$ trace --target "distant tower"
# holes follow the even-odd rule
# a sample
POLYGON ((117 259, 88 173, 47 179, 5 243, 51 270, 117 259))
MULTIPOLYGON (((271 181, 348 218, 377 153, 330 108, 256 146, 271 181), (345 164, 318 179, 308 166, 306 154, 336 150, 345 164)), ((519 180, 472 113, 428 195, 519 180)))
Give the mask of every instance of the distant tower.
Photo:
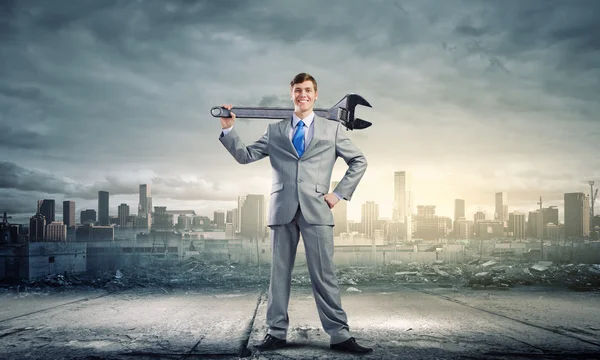
POLYGON ((590 220, 590 209, 589 196, 581 192, 576 193, 564 193, 564 219, 565 235, 567 239, 570 237, 580 238, 589 236, 590 226, 589 222, 590 220))
POLYGON ((412 207, 413 203, 412 194, 412 177, 407 171, 396 171, 394 174, 394 201, 392 219, 396 221, 402 221, 405 225, 406 231, 404 237, 406 241, 412 241, 412 207))
POLYGON ((371 239, 374 237, 375 231, 377 228, 377 224, 379 217, 379 205, 372 201, 367 201, 361 205, 361 224, 363 228, 363 232, 367 238, 371 239))
POLYGON ((590 231, 593 231, 594 227, 594 216, 595 218, 594 212, 594 208, 596 197, 597 197, 598 189, 594 192, 594 181, 589 181, 590 189, 590 231))
POLYGON ((43 200, 38 200, 38 208, 37 212, 44 216, 46 221, 46 224, 49 224, 55 221, 55 200, 53 199, 45 199, 43 200))
POLYGON ((63 221, 65 225, 69 228, 75 227, 76 223, 75 222, 75 202, 73 201, 63 201, 63 221))
POLYGON ((454 219, 454 221, 456 221, 462 218, 465 218, 465 200, 463 199, 455 199, 454 219))
POLYGON ((150 184, 139 184, 139 192, 138 217, 140 223, 139 227, 145 229, 143 230, 149 231, 151 228, 153 220, 152 219, 152 202, 150 184))
POLYGON ((109 211, 109 193, 106 191, 98 191, 98 219, 99 225, 103 226, 107 226, 110 224, 109 211))
POLYGON ((500 192, 495 194, 495 209, 494 220, 502 222, 503 226, 507 227, 508 217, 507 192, 500 192))

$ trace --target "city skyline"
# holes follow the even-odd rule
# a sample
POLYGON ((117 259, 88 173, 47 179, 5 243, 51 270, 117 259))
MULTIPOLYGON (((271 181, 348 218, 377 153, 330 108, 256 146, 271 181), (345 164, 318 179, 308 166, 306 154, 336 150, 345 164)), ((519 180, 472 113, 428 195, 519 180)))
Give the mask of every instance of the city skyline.
MULTIPOLYGON (((349 2, 341 8, 335 3, 312 1, 282 5, 279 1, 235 2, 226 7, 203 2, 185 3, 170 1, 145 5, 104 2, 95 5, 37 1, 9 2, 0 13, 3 30, 0 99, 0 123, 4 135, 0 145, 4 161, 0 162, 0 202, 14 219, 30 217, 39 199, 55 198, 59 219, 62 200, 75 200, 77 208, 97 208, 97 191, 110 192, 109 212, 116 215, 118 204, 126 203, 137 213, 137 185, 152 184, 152 204, 210 214, 235 207, 239 194, 268 194, 272 179, 268 159, 244 166, 236 163, 218 141, 220 122, 208 114, 211 107, 225 103, 237 105, 290 106, 288 83, 297 72, 309 72, 317 78, 320 95, 316 107, 330 107, 350 91, 364 96, 374 108, 359 108, 356 115, 373 123, 372 127, 347 134, 364 153, 370 166, 348 205, 348 219, 359 220, 362 203, 374 201, 383 217, 392 218, 394 170, 412 173, 413 205, 436 205, 436 213, 453 218, 455 198, 464 199, 467 216, 480 209, 493 218, 495 193, 507 193, 509 212, 535 210, 541 195, 545 204, 563 207, 564 193, 577 192, 589 193, 588 180, 600 181, 600 160, 597 143, 600 88, 597 43, 599 2, 528 1, 482 2, 458 1, 387 1, 365 4, 349 2), (291 24, 305 24, 305 7, 314 9, 315 22, 301 34, 295 26, 280 26, 283 18, 291 24)), ((235 126, 247 145, 260 138, 270 120, 238 120, 235 126)), ((340 181, 347 167, 339 159, 331 181, 340 181)))
MULTIPOLYGON (((96 206, 77 206, 77 201, 66 197, 59 201, 54 198, 37 199, 37 210, 29 214, 11 214, 14 223, 26 223, 44 204, 44 200, 51 200, 54 211, 53 215, 56 221, 64 221, 60 214, 64 214, 64 208, 59 204, 69 203, 75 210, 75 218, 84 210, 94 210, 99 215, 104 202, 109 201, 108 216, 119 216, 122 204, 126 206, 128 214, 148 216, 147 211, 154 211, 154 209, 144 209, 148 204, 152 204, 151 189, 153 184, 138 184, 137 203, 127 202, 113 202, 108 199, 115 197, 105 190, 98 190, 96 199, 84 200, 88 204, 95 202, 96 206), (138 212, 130 210, 138 208, 138 212)), ((494 202, 487 206, 471 206, 472 211, 467 211, 469 207, 465 200, 460 198, 453 198, 452 214, 439 209, 447 209, 434 203, 412 203, 412 215, 417 215, 417 206, 434 206, 436 216, 442 216, 456 221, 457 205, 460 213, 464 213, 467 220, 471 220, 477 212, 484 213, 487 220, 497 220, 498 205, 504 209, 507 222, 509 214, 517 213, 524 214, 537 211, 543 203, 545 208, 550 207, 557 207, 563 210, 558 212, 558 218, 561 223, 564 221, 564 205, 558 206, 539 198, 535 208, 511 208, 506 192, 495 192, 494 197, 494 202), (498 203, 500 194, 502 202, 498 203)), ((377 206, 378 219, 385 220, 393 220, 394 206, 396 194, 391 200, 390 215, 381 212, 382 204, 374 200, 370 200, 354 205, 359 207, 355 212, 359 215, 352 216, 347 203, 336 208, 343 208, 347 213, 346 220, 356 222, 360 222, 363 215, 365 206, 377 206)), ((412 174, 402 171, 396 171, 392 174, 394 185, 389 189, 394 194, 398 191, 404 191, 404 182, 398 189, 398 174, 412 178, 412 174)), ((238 206, 238 198, 233 206, 225 209, 215 208, 205 212, 196 212, 196 215, 211 218, 217 212, 225 214, 233 208, 238 206)), ((572 191, 564 194, 572 194, 581 193, 588 198, 588 209, 592 207, 590 194, 583 191, 572 191)), ((153 206, 165 207, 169 210, 195 210, 197 209, 172 207, 162 204, 156 204, 153 206)), ((337 185, 338 181, 332 181, 330 191, 337 185)), ((237 195, 243 197, 254 194, 246 193, 237 195)), ((268 199, 268 194, 256 194, 264 196, 268 199)))

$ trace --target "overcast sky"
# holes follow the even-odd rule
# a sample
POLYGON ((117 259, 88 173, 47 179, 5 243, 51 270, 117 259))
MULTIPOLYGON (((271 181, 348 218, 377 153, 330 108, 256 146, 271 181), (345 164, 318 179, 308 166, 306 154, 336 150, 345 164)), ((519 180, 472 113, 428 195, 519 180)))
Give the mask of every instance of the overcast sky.
MULTIPOLYGON (((551 1, 357 0, 155 1, 38 1, 0 1, 0 123, 3 135, 0 144, 0 209, 20 221, 34 215, 37 199, 56 198, 58 218, 62 218, 62 200, 75 200, 77 211, 97 207, 97 190, 110 191, 110 215, 116 215, 119 203, 129 203, 133 213, 137 212, 139 183, 151 184, 154 205, 175 209, 193 209, 212 218, 212 211, 236 208, 236 196, 251 193, 269 194, 272 173, 268 159, 248 165, 238 165, 218 140, 220 122, 209 114, 210 107, 228 102, 239 106, 293 106, 289 98, 289 82, 296 73, 307 72, 316 77, 319 87, 318 107, 328 108, 349 92, 360 93, 374 108, 360 108, 357 115, 374 123, 371 128, 347 133, 366 156, 370 165, 349 206, 349 219, 360 220, 360 206, 366 201, 377 201, 381 217, 391 217, 393 171, 404 170, 413 173, 415 205, 437 205, 437 214, 453 216, 453 198, 465 198, 468 216, 480 209, 493 216, 494 192, 507 191, 509 210, 531 211, 541 195, 545 205, 559 205, 561 219, 564 192, 589 192, 588 180, 600 181, 600 104, 600 1, 551 1)), ((239 120, 235 126, 247 145, 258 139, 271 120, 239 120)), ((339 158, 332 178, 339 181, 347 168, 339 158)))

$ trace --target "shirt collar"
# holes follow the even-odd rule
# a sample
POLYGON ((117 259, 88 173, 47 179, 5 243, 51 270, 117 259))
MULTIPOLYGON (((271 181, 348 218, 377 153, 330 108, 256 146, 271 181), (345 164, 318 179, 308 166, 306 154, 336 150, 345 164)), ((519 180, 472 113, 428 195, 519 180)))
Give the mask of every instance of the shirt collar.
POLYGON ((293 114, 293 120, 292 124, 294 129, 300 120, 304 121, 305 127, 310 127, 314 119, 315 114, 312 112, 303 119, 301 119, 297 116, 295 112, 293 114))

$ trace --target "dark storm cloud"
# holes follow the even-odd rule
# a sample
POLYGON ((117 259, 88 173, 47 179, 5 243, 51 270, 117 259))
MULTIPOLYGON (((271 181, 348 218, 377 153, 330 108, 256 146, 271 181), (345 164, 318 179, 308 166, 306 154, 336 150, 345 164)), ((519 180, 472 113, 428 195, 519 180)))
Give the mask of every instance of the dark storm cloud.
POLYGON ((48 172, 23 168, 12 162, 2 161, 0 164, 0 188, 7 189, 13 189, 27 191, 39 191, 54 194, 61 193, 62 195, 71 184, 63 179, 56 176, 48 172))
POLYGON ((53 146, 54 144, 41 134, 27 129, 16 129, 9 127, 4 127, 2 142, 3 146, 9 147, 15 149, 15 148, 24 149, 47 149, 53 146))
POLYGON ((0 85, 0 95, 4 96, 9 97, 19 98, 25 100, 39 100, 42 96, 42 92, 39 88, 35 87, 12 87, 4 85, 4 86, 0 85))
POLYGON ((27 192, 12 191, 8 189, 4 189, 0 188, 0 198, 2 202, 0 206, 0 216, 3 212, 7 212, 9 216, 16 214, 25 214, 29 217, 35 214, 38 199, 43 199, 43 195, 37 192, 34 194, 27 192))
MULTIPOLYGON (((35 191, 47 194, 60 195, 66 198, 77 198, 87 200, 93 200, 98 198, 98 191, 108 191, 111 196, 118 195, 139 195, 139 182, 122 179, 116 176, 108 176, 104 179, 90 184, 85 184, 79 181, 54 175, 48 172, 32 169, 28 169, 11 162, 2 161, 0 165, 0 189, 15 190, 19 192, 35 191)), ((181 178, 154 176, 151 182, 153 196, 179 200, 235 200, 237 196, 221 189, 218 183, 212 183, 202 180, 186 181, 181 178)))

